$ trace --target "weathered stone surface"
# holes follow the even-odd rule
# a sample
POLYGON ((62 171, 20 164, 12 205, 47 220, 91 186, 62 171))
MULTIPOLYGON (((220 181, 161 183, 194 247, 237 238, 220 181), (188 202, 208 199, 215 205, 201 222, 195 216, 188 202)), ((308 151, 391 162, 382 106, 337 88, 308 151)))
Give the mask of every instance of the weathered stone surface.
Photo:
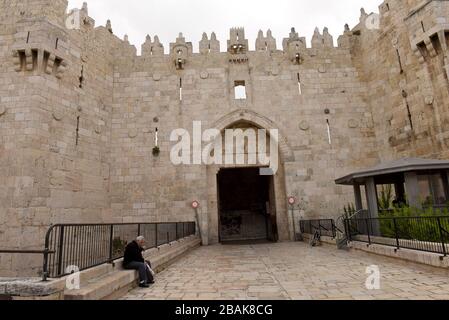
MULTIPOLYGON (((278 49, 271 31, 261 32, 256 40, 256 51, 249 50, 249 42, 242 28, 232 29, 225 53, 220 51, 220 43, 215 34, 203 35, 199 53, 193 52, 191 44, 181 36, 170 46, 170 54, 166 54, 158 37, 148 36, 138 56, 136 48, 113 34, 111 24, 97 27, 85 8, 81 10, 80 30, 67 28, 67 0, 18 0, 0 2, 0 218, 0 241, 4 247, 42 249, 45 223, 131 221, 193 221, 197 215, 190 205, 194 199, 202 204, 198 213, 205 243, 218 243, 218 200, 216 176, 222 165, 175 166, 170 162, 171 132, 179 127, 192 131, 192 121, 201 121, 204 129, 215 128, 221 131, 230 127, 280 129, 280 168, 274 179, 276 219, 280 240, 293 239, 293 229, 286 203, 289 195, 301 199, 301 210, 306 218, 338 216, 343 206, 352 201, 352 188, 335 188, 332 180, 347 173, 374 165, 381 161, 408 156, 448 158, 449 150, 447 57, 449 1, 442 1, 392 0, 381 3, 379 30, 370 15, 363 13, 357 26, 351 29, 347 27, 335 46, 327 28, 315 31, 311 47, 294 29, 286 33, 282 49, 278 49), (246 100, 235 100, 234 87, 240 83, 246 86, 246 100), (25 242, 20 235, 26 227, 39 228, 37 232, 25 242), (156 131, 158 135, 159 156, 153 156, 156 131)), ((0 274, 19 271, 23 266, 18 259, 1 258, 0 274)))
POLYGON ((361 252, 337 250, 335 244, 312 248, 306 243, 295 243, 268 244, 249 246, 217 246, 203 247, 183 258, 158 275, 155 285, 148 289, 135 289, 123 297, 124 300, 159 300, 163 299, 200 300, 264 300, 396 300, 400 299, 417 300, 427 299, 432 300, 449 300, 449 283, 447 279, 448 271, 446 270, 361 252), (366 285, 368 279, 367 268, 374 265, 378 267, 380 272, 380 290, 369 290, 366 285))
POLYGON ((0 293, 5 293, 11 296, 33 297, 34 296, 48 296, 55 293, 59 290, 52 286, 47 283, 42 282, 42 279, 36 278, 22 279, 4 278, 0 278, 0 293))

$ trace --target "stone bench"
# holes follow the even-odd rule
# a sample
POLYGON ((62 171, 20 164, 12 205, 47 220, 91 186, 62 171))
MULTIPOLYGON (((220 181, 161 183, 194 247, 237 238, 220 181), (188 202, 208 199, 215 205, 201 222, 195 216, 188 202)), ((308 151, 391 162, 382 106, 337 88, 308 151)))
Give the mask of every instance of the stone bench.
MULTIPOLYGON (((110 265, 111 271, 102 274, 94 270, 90 271, 95 274, 95 277, 85 275, 84 279, 81 277, 81 289, 77 290, 66 290, 64 293, 64 300, 104 300, 115 299, 125 294, 130 290, 138 285, 138 272, 133 270, 125 270, 123 267, 123 259, 115 260, 113 265, 110 265)), ((191 250, 201 245, 200 239, 196 237, 191 237, 167 244, 155 249, 151 249, 145 252, 144 256, 146 260, 150 260, 156 273, 160 272, 176 260, 191 250)))
MULTIPOLYGON (((43 282, 38 279, 11 279, 10 285, 0 286, 0 293, 11 296, 16 300, 24 299, 29 300, 109 300, 119 298, 138 285, 138 275, 137 271, 131 270, 125 270, 122 265, 123 259, 118 259, 112 263, 108 263, 80 272, 80 289, 76 290, 70 290, 66 288, 67 277, 59 279, 51 279, 47 282, 43 282)), ((175 261, 197 247, 201 246, 201 239, 197 236, 191 236, 144 252, 145 259, 151 261, 153 269, 157 273, 162 271, 175 261)))

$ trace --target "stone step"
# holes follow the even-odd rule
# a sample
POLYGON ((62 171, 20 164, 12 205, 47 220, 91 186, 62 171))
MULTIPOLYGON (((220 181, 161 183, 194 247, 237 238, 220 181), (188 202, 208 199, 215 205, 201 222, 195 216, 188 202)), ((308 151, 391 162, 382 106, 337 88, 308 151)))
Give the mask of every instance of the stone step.
POLYGON ((85 287, 81 289, 77 290, 70 290, 65 292, 65 300, 101 300, 106 298, 111 295, 115 292, 127 287, 132 288, 133 286, 133 282, 135 282, 137 277, 136 271, 120 271, 118 272, 112 272, 102 277, 92 281, 85 287))
POLYGON ((100 278, 114 271, 114 266, 111 264, 104 264, 102 265, 91 269, 87 272, 81 273, 80 281, 81 285, 84 285, 89 283, 93 281, 92 280, 100 278))
MULTIPOLYGON (((129 270, 124 270, 122 266, 122 259, 115 261, 115 265, 109 264, 95 271, 90 271, 81 282, 81 289, 77 290, 66 290, 64 293, 65 300, 106 300, 115 299, 125 294, 131 289, 138 285, 138 275, 137 271, 129 270), (104 273, 107 270, 111 271, 104 273)), ((191 250, 201 245, 201 240, 197 237, 190 237, 190 238, 175 242, 169 245, 165 245, 157 249, 153 249, 148 251, 144 254, 145 258, 151 261, 153 268, 156 273, 160 272, 172 263, 191 250)))

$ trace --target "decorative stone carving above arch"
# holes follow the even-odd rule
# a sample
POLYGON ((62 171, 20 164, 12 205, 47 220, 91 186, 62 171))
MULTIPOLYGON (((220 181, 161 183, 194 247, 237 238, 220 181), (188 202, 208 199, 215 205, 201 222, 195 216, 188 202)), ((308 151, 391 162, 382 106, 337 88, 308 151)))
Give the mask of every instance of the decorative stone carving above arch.
POLYGON ((434 99, 433 95, 429 95, 425 97, 425 103, 428 105, 432 105, 434 103, 434 99))
POLYGON ((233 124, 242 121, 247 122, 257 127, 268 130, 273 129, 278 129, 279 131, 279 152, 283 161, 288 162, 294 161, 294 154, 290 146, 286 137, 280 129, 280 126, 268 118, 253 111, 249 110, 237 110, 221 118, 210 127, 222 131, 224 130, 233 124))
POLYGON ((306 131, 309 130, 310 127, 308 122, 304 120, 305 121, 301 121, 299 125, 299 127, 302 131, 306 131))
POLYGON ((64 116, 64 112, 59 110, 55 108, 56 109, 53 109, 52 115, 54 119, 54 120, 59 121, 63 120, 64 116))

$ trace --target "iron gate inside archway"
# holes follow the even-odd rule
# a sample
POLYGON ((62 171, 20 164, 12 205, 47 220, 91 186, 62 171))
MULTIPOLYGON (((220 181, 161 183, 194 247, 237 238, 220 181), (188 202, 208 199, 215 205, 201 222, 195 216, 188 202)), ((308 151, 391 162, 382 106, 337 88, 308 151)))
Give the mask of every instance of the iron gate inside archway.
POLYGON ((260 168, 235 168, 231 169, 221 169, 218 175, 219 197, 219 230, 220 242, 241 241, 274 240, 275 226, 275 220, 272 213, 273 204, 272 200, 274 196, 272 191, 273 177, 260 175, 260 168))

